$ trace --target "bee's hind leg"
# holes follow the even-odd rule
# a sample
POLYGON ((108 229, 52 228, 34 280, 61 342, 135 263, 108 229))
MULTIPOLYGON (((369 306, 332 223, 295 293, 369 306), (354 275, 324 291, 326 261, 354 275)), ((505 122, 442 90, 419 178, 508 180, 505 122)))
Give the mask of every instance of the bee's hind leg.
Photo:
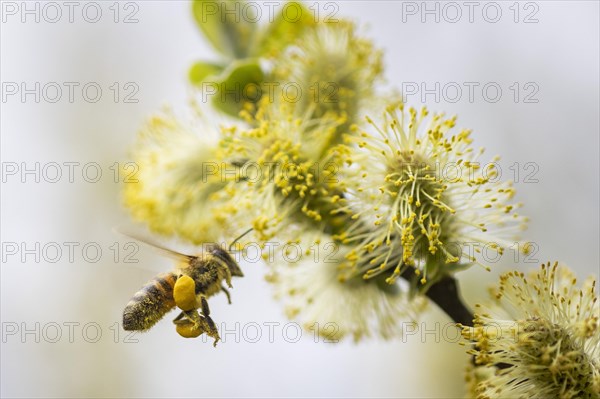
POLYGON ((196 309, 188 311, 182 311, 173 321, 175 325, 193 323, 195 329, 202 332, 215 339, 213 346, 215 346, 220 339, 218 331, 214 322, 210 316, 210 310, 205 297, 202 297, 201 302, 201 307, 202 315, 200 315, 196 309))
POLYGON ((185 313, 186 312, 180 312, 179 314, 173 321, 174 324, 182 324, 187 323, 187 320, 181 320, 186 316, 185 313))
MULTIPOLYGON (((182 324, 193 323, 196 329, 207 332, 207 327, 211 328, 209 323, 207 323, 207 319, 211 319, 208 316, 204 317, 199 314, 196 309, 188 311, 182 311, 173 321, 174 324, 182 324)), ((214 326, 214 323, 211 324, 214 326)))
POLYGON ((182 324, 190 321, 196 325, 198 327, 200 327, 202 323, 202 317, 198 314, 197 310, 191 310, 189 311, 182 311, 181 314, 173 321, 177 324, 176 320, 185 316, 185 320, 181 320, 182 324))
MULTIPOLYGON (((182 324, 186 323, 190 321, 194 323, 196 326, 200 326, 202 323, 202 317, 198 314, 197 309, 193 309, 188 311, 181 311, 177 317, 173 321, 174 324, 182 324)), ((207 302, 204 296, 201 300, 201 305, 202 315, 207 318, 209 318, 210 310, 207 302)))
POLYGON ((206 324, 207 330, 207 335, 215 339, 213 346, 215 346, 220 339, 218 331, 214 322, 210 316, 210 310, 206 298, 203 296, 201 299, 201 308, 204 320, 206 324))
POLYGON ((231 297, 230 293, 226 287, 222 286, 221 285, 221 289, 225 294, 227 298, 228 302, 228 304, 232 304, 231 297))

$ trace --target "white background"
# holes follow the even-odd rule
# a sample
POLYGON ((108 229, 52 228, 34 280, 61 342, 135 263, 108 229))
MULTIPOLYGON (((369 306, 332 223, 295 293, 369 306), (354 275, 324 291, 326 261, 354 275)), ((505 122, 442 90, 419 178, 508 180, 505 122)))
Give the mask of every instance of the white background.
MULTIPOLYGON (((98 23, 87 23, 82 16, 83 3, 78 4, 71 24, 66 5, 58 1, 63 16, 56 24, 21 13, 23 3, 12 3, 21 9, 15 16, 5 12, 8 2, 2 2, 1 75, 2 84, 80 82, 72 104, 65 91, 57 103, 16 95, 1 99, 1 153, 3 165, 57 162, 99 163, 104 174, 98 183, 86 183, 77 167, 72 184, 65 173, 59 182, 35 181, 33 175, 4 176, 1 199, 3 243, 49 243, 80 242, 71 263, 66 252, 57 263, 6 255, 1 267, 1 393, 3 397, 81 397, 316 396, 455 397, 463 395, 463 370, 468 360, 460 346, 444 342, 442 332, 387 342, 373 340, 356 345, 315 343, 307 333, 296 344, 281 336, 286 320, 279 304, 273 301, 259 264, 244 265, 245 278, 234 283, 232 307, 220 296, 211 301, 212 312, 233 331, 236 322, 262 325, 262 337, 258 343, 244 342, 242 331, 229 334, 215 350, 210 343, 179 338, 166 320, 147 334, 134 336, 138 343, 126 343, 123 332, 110 327, 120 321, 122 309, 136 289, 156 272, 171 267, 169 261, 142 247, 137 255, 140 264, 115 263, 110 247, 115 241, 128 242, 112 233, 111 227, 129 222, 127 213, 121 206, 120 185, 115 183, 109 165, 127 160, 127 152, 144 120, 166 103, 183 110, 187 99, 186 71, 195 59, 217 58, 194 25, 189 2, 137 2, 137 24, 121 22, 132 9, 119 2, 119 23, 114 22, 113 2, 98 2, 103 14, 98 23), (109 85, 133 82, 139 87, 136 103, 115 102, 109 85), (87 103, 80 91, 86 82, 97 82, 104 91, 98 103, 87 103), (81 253, 83 243, 98 242, 104 252, 97 263, 86 262, 81 253), (265 322, 280 322, 270 344, 265 322), (77 323, 70 343, 68 323, 77 323), (39 322, 39 333, 22 334, 23 327, 34 331, 39 322), (96 327, 103 333, 94 344, 96 327), (59 325, 61 336, 52 344, 59 325), (18 327, 16 335, 6 334, 18 327)), ((433 14, 420 15, 424 4, 387 1, 340 1, 337 16, 355 19, 384 51, 389 87, 403 88, 412 82, 431 88, 455 82, 465 89, 456 103, 454 92, 424 98, 430 109, 459 114, 458 126, 474 129, 475 146, 487 147, 486 159, 502 154, 503 178, 514 178, 510 165, 521 164, 517 199, 527 204, 522 212, 532 218, 526 237, 540 247, 530 264, 522 261, 517 267, 532 270, 540 261, 559 260, 573 267, 581 277, 598 272, 599 204, 599 31, 597 2, 549 1, 517 4, 520 13, 516 24, 513 1, 497 3, 503 15, 493 24, 495 7, 479 2, 469 23, 469 7, 458 1, 462 16, 455 24, 456 7, 438 3, 439 23, 433 14), (481 94, 482 86, 492 81, 503 89, 502 97, 495 104, 481 94), (523 183, 526 162, 537 164, 536 183, 523 183), (524 103, 525 83, 537 85, 536 103, 524 103), (464 82, 480 83, 471 103, 464 82), (517 81, 522 96, 516 103, 510 88, 517 81), (538 23, 522 22, 531 12, 538 23), (416 16, 402 12, 419 8, 416 16)), ((484 299, 486 285, 515 263, 508 257, 494 264, 491 274, 477 267, 461 275, 464 297, 471 303, 484 299)), ((433 320, 448 321, 435 309, 428 316, 427 328, 434 330, 433 320)), ((422 98, 413 94, 407 101, 420 107, 422 98)), ((254 338, 256 329, 246 329, 247 336, 254 338)), ((310 4, 325 11, 324 2, 310 4)), ((295 338, 291 327, 287 339, 295 338)))

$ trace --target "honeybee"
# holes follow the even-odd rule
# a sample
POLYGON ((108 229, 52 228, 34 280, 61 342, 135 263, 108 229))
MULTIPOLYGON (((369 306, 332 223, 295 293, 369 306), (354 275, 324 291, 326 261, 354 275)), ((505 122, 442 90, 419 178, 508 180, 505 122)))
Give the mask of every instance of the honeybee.
POLYGON ((232 277, 243 277, 243 273, 239 266, 230 253, 236 242, 253 229, 249 229, 239 237, 226 249, 216 244, 207 245, 205 251, 198 255, 186 255, 172 250, 145 239, 134 238, 160 250, 164 253, 179 261, 174 271, 159 274, 141 288, 131 299, 123 311, 123 329, 130 331, 146 331, 156 324, 167 313, 176 306, 182 311, 173 321, 179 334, 187 338, 197 337, 204 333, 216 340, 212 343, 215 347, 220 338, 214 322, 211 318, 207 298, 224 291, 230 305, 232 300, 227 288, 232 288, 231 281, 232 277), (200 308, 201 314, 197 313, 200 308))

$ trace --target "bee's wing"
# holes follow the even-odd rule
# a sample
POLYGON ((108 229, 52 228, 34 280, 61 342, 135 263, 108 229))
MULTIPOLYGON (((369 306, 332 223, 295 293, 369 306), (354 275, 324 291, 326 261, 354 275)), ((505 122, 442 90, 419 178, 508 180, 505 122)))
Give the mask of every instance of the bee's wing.
POLYGON ((150 246, 159 251, 163 254, 175 260, 180 261, 184 261, 188 262, 192 260, 197 258, 197 256, 183 254, 173 250, 165 247, 157 243, 151 239, 144 237, 140 237, 139 235, 128 232, 125 232, 119 229, 114 229, 119 233, 123 235, 127 236, 150 246))

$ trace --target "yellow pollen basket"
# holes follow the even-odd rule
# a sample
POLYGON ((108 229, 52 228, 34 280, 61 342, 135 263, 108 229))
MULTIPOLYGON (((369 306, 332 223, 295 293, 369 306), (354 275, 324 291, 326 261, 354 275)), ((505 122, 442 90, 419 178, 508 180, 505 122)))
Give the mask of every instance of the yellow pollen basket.
POLYGON ((195 292, 195 283, 193 279, 188 276, 184 275, 178 278, 174 286, 173 296, 177 307, 184 311, 188 311, 193 310, 198 308, 197 304, 197 300, 195 292))
POLYGON ((176 329, 177 333, 181 336, 185 338, 196 338, 201 335, 204 331, 198 326, 191 322, 187 323, 177 324, 176 329))

